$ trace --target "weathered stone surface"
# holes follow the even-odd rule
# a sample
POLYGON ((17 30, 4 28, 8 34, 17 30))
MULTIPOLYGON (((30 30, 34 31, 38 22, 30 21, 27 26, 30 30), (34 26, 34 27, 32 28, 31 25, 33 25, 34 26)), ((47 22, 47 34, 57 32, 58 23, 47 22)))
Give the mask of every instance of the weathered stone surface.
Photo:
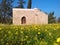
POLYGON ((41 11, 35 8, 36 9, 23 9, 17 8, 13 8, 13 24, 16 25, 20 25, 24 24, 28 25, 33 24, 48 24, 48 15, 41 11), (24 17, 26 18, 23 18, 24 17))

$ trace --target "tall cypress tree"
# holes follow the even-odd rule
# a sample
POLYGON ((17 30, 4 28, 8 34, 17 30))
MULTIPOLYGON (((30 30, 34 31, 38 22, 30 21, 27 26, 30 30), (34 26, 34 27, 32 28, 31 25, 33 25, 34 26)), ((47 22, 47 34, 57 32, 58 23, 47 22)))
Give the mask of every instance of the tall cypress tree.
POLYGON ((2 23, 2 14, 1 5, 2 5, 0 1, 0 23, 2 23))
POLYGON ((30 9, 32 6, 32 0, 29 0, 28 3, 27 9, 28 7, 30 9))
POLYGON ((26 2, 23 0, 18 0, 18 4, 17 8, 24 8, 24 4, 26 2))

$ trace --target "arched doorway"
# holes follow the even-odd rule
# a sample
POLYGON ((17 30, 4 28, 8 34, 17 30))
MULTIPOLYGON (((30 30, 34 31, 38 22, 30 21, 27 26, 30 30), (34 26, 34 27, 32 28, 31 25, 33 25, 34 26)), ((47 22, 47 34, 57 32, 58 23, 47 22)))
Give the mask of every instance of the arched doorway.
POLYGON ((24 15, 21 19, 21 24, 26 24, 26 17, 24 15))

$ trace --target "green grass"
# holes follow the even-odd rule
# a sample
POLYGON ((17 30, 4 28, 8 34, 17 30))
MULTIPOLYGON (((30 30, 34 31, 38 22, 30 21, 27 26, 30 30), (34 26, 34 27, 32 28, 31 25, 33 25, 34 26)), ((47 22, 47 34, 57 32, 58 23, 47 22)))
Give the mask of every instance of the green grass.
POLYGON ((12 25, 8 25, 0 24, 0 45, 60 45, 60 24, 54 24, 40 25, 25 25, 21 26, 20 24, 20 26, 12 25))

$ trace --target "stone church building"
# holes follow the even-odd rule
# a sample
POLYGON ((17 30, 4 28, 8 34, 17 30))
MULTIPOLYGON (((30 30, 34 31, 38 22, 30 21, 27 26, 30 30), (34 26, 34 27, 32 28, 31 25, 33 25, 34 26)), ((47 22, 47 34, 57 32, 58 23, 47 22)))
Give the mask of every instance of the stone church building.
POLYGON ((28 25, 33 24, 48 24, 48 15, 36 8, 32 9, 23 9, 17 8, 13 8, 13 24, 16 25, 20 25, 24 24, 28 25))

